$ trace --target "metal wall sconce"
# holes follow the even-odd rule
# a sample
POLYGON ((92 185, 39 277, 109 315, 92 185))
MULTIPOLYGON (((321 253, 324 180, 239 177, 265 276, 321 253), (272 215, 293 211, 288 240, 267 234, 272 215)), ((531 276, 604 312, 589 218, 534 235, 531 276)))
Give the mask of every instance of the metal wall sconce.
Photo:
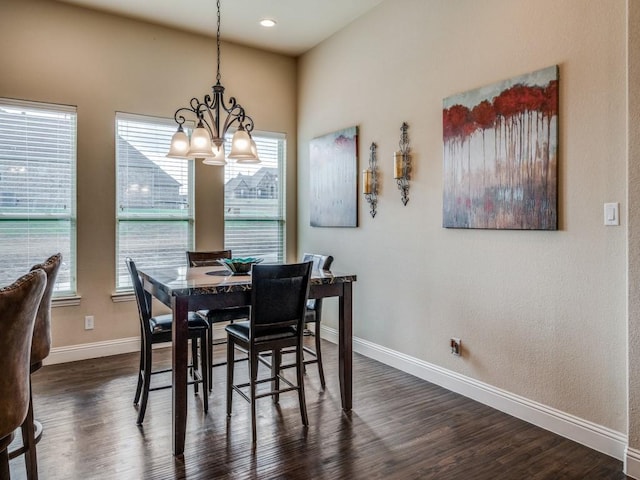
POLYGON ((394 152, 394 177, 401 192, 401 198, 402 202, 405 206, 409 200, 408 196, 411 167, 411 163, 410 150, 407 132, 408 126, 407 122, 403 122, 401 129, 401 138, 399 144, 399 151, 394 152))
POLYGON ((370 147, 369 168, 363 171, 363 193, 370 206, 370 213, 372 217, 375 217, 377 210, 378 176, 377 171, 376 144, 372 142, 370 147))

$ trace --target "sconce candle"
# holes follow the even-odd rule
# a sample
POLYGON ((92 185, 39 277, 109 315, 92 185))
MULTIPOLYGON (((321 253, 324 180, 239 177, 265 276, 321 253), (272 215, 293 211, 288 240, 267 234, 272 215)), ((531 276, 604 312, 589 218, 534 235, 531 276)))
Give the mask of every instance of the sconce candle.
POLYGON ((363 178, 362 176, 363 186, 363 194, 370 194, 371 192, 371 174, 372 174, 371 170, 367 169, 362 172, 363 178))
POLYGON ((403 177, 403 160, 402 153, 400 152, 394 152, 394 179, 398 179, 403 177))

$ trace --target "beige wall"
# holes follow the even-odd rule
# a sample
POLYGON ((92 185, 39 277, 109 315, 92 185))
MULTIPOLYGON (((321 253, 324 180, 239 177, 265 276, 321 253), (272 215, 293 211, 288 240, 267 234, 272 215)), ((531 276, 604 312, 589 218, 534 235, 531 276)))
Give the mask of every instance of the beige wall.
MULTIPOLYGON (((544 0, 392 0, 385 3, 300 58, 299 73, 298 126, 299 250, 332 253, 336 270, 355 272, 354 334, 364 340, 453 371, 626 434, 627 417, 626 242, 626 1, 544 0), (556 64, 560 70, 559 231, 487 231, 442 229, 442 98, 556 64), (359 125, 360 171, 366 167, 370 142, 377 142, 382 181, 377 215, 373 220, 361 194, 359 209, 360 228, 309 228, 309 140, 316 136, 354 125, 359 125), (397 149, 402 121, 408 122, 414 169, 408 206, 403 206, 392 176, 392 152, 397 149), (621 202, 622 226, 603 227, 603 202, 621 202), (461 337, 465 353, 461 359, 450 354, 448 344, 451 336, 461 337)), ((335 327, 335 308, 326 308, 327 324, 335 327)))
MULTIPOLYGON (((78 238, 78 290, 82 298, 80 306, 53 308, 53 347, 115 340, 139 335, 135 302, 113 303, 115 268, 115 220, 114 115, 116 111, 172 118, 176 109, 187 104, 191 96, 203 97, 215 81, 215 39, 194 35, 50 1, 28 0, 1 0, 0 5, 0 48, 1 54, 0 97, 76 105, 78 114, 78 238), (95 315, 95 330, 85 332, 82 321, 85 315, 95 315)), ((229 44, 222 44, 222 82, 227 88, 227 94, 236 96, 254 120, 258 130, 285 132, 288 138, 287 175, 287 232, 289 257, 295 256, 296 184, 296 59, 229 44)), ((222 169, 198 164, 196 168, 196 248, 217 248, 223 245, 222 169)))

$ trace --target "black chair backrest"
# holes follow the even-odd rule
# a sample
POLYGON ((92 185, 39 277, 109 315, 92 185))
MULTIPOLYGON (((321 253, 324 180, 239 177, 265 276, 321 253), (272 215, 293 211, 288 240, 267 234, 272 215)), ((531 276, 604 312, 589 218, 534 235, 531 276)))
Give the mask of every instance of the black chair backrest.
POLYGON ((142 332, 146 338, 150 338, 152 333, 149 321, 151 317, 151 306, 149 303, 148 296, 145 294, 140 277, 137 270, 135 263, 131 258, 127 257, 125 260, 128 270, 130 274, 135 294, 138 309, 141 328, 142 332))
POLYGON ((311 261, 313 264, 312 271, 329 271, 333 261, 333 257, 329 255, 325 255, 304 253, 302 262, 307 262, 311 261))
MULTIPOLYGON (((329 271, 333 261, 333 257, 330 255, 324 255, 316 254, 304 253, 303 258, 303 262, 311 261, 313 264, 312 272, 323 271, 329 271)), ((312 310, 317 308, 317 306, 321 304, 322 300, 312 299, 307 300, 307 308, 312 310)))
POLYGON ((294 326, 300 331, 305 317, 306 302, 309 290, 309 279, 311 274, 312 262, 282 265, 254 265, 252 272, 251 336, 255 339, 269 334, 273 329, 294 326))
POLYGON ((219 259, 226 258, 232 258, 232 250, 222 250, 218 251, 186 251, 188 267, 211 266, 215 266, 220 264, 216 261, 219 259))

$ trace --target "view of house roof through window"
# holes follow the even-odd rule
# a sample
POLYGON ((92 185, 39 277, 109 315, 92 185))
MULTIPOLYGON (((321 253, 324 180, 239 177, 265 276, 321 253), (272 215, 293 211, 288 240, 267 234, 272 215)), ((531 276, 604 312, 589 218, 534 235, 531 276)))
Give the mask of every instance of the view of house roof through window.
POLYGON ((170 158, 165 157, 175 128, 173 120, 118 113, 116 117, 116 167, 117 175, 116 216, 117 222, 116 291, 131 289, 130 277, 125 264, 125 257, 131 257, 139 268, 150 266, 179 267, 185 265, 185 252, 193 247, 194 214, 193 203, 194 169, 193 160, 170 158))
MULTIPOLYGON (((284 135, 260 132, 253 132, 252 136, 256 143, 261 163, 257 164, 243 164, 231 161, 225 167, 225 249, 231 249, 234 256, 251 256, 260 257, 270 262, 284 262, 285 237, 284 232, 284 194, 283 185, 286 142, 284 135)), ((225 148, 227 152, 230 147, 228 139, 225 148)))

